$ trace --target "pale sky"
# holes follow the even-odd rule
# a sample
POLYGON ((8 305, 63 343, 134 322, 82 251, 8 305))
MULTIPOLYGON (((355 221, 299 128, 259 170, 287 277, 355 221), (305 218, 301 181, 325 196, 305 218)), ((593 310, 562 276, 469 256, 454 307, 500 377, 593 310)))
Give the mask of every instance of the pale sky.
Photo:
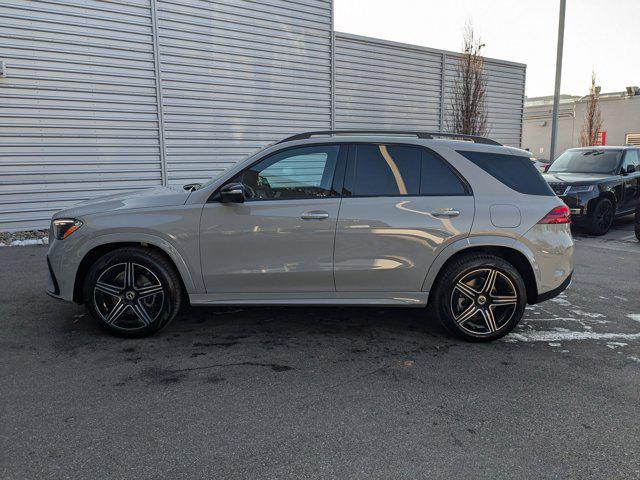
MULTIPOLYGON (((339 31, 447 50, 459 51, 464 23, 469 18, 486 45, 485 56, 527 64, 526 94, 531 97, 553 94, 554 83, 559 0, 334 0, 335 16, 335 29, 339 31)), ((580 95, 587 94, 593 69, 603 92, 620 91, 631 85, 640 86, 640 0, 567 0, 567 5, 561 93, 580 95)))

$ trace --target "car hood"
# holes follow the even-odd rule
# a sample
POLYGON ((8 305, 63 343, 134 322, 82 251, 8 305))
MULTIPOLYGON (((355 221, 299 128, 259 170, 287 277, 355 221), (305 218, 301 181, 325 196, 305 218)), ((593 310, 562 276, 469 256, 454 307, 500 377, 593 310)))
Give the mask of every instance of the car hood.
POLYGON ((191 192, 184 191, 181 187, 156 187, 152 188, 98 197, 78 203, 69 208, 56 213, 53 218, 74 218, 92 214, 118 210, 173 206, 184 205, 191 192))
POLYGON ((548 183, 559 183, 579 185, 583 185, 599 183, 615 179, 616 177, 610 174, 592 173, 546 173, 542 175, 548 183))

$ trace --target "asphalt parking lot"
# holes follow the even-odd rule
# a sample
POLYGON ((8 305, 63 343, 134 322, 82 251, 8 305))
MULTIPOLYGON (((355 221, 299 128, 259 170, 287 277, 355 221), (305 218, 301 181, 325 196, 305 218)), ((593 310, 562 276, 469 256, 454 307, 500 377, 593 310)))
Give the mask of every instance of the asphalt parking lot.
POLYGON ((448 337, 424 310, 369 308, 188 308, 162 335, 142 340, 121 340, 100 332, 81 306, 58 302, 44 295, 46 280, 43 246, 0 248, 0 479, 69 478, 217 478, 396 478, 640 478, 640 242, 635 241, 631 219, 624 219, 606 237, 592 238, 576 233, 576 271, 572 288, 559 298, 530 308, 518 329, 503 340, 487 345, 467 344, 448 337))

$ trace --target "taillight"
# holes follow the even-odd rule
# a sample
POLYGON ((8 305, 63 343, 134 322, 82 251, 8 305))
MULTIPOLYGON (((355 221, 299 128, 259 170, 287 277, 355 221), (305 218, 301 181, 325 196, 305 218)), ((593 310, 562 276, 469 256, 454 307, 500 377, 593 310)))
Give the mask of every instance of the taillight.
POLYGON ((563 224, 570 223, 570 210, 566 205, 562 205, 557 207, 552 210, 543 218, 537 224, 563 224))

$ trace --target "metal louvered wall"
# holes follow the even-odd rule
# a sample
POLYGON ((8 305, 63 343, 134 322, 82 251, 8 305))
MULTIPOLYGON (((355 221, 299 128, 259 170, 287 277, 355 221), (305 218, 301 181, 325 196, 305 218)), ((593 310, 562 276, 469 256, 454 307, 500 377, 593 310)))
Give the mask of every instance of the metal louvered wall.
MULTIPOLYGON (((505 145, 520 147, 521 143, 522 122, 524 107, 524 94, 526 71, 525 65, 490 59, 485 59, 485 71, 487 83, 486 90, 489 136, 505 145)), ((451 91, 455 81, 458 58, 457 54, 446 54, 445 108, 445 120, 450 107, 451 91)))
POLYGON ((438 130, 439 126, 442 73, 442 54, 418 47, 336 32, 335 39, 335 97, 336 128, 400 128, 420 130, 438 130))
POLYGON ((189 181, 202 181, 265 145, 290 134, 308 129, 325 129, 330 126, 332 5, 328 0, 271 0, 258 2, 246 0, 187 1, 157 0, 161 60, 168 180, 170 184, 183 184, 189 181))
POLYGON ((0 78, 0 229, 11 230, 46 227, 53 212, 86 198, 161 184, 160 148, 156 98, 151 13, 148 0, 128 1, 65 0, 45 1, 3 0, 0 5, 0 59, 7 64, 7 78, 0 78))
MULTIPOLYGON (((458 58, 457 53, 335 32, 335 60, 336 128, 393 128, 447 130, 447 121, 458 58)), ((485 67, 487 82, 487 103, 489 136, 506 145, 520 146, 526 66, 521 64, 486 58, 485 67)))
MULTIPOLYGON (((443 127, 448 103, 446 96, 455 69, 455 53, 339 33, 332 34, 333 0, 1 0, 0 5, 0 60, 7 64, 7 76, 0 79, 0 231, 46 228, 53 212, 92 197, 162 184, 182 184, 206 179, 260 147, 292 133, 333 127, 438 129, 443 127)), ((508 145, 520 145, 525 65, 487 59, 491 135, 508 145)))

